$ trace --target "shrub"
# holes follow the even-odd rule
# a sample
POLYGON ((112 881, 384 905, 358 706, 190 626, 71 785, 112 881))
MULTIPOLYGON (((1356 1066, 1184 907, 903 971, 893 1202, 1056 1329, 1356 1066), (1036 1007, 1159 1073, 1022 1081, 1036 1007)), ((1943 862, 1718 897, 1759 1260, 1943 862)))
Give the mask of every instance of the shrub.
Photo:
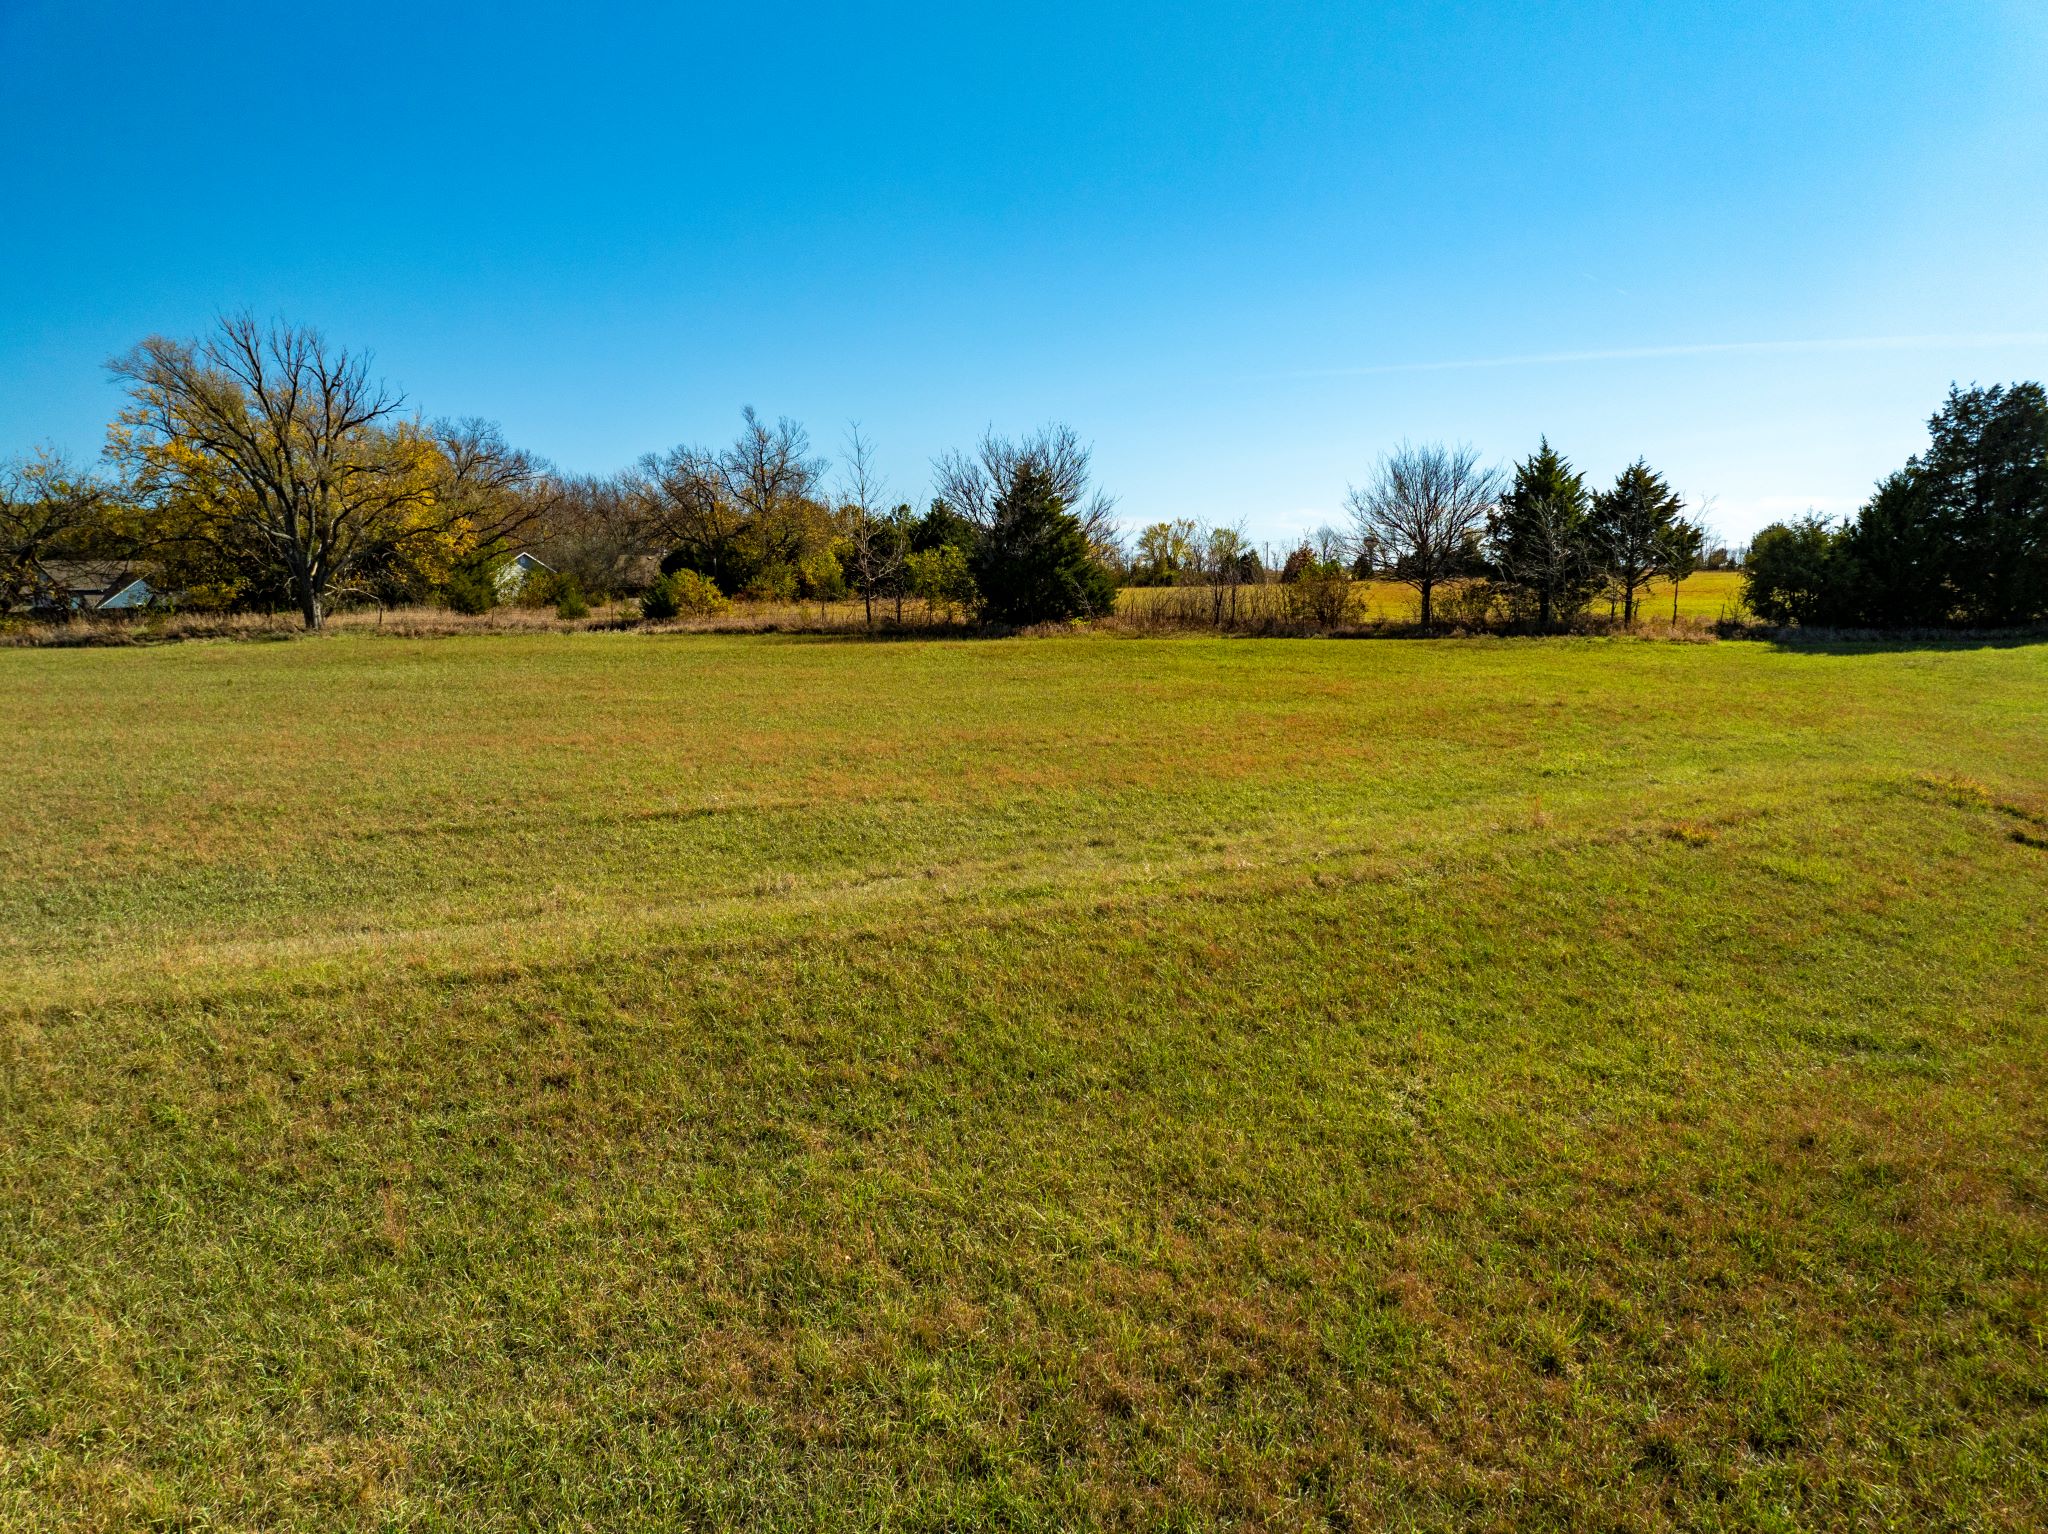
POLYGON ((1501 594, 1492 582, 1482 579, 1467 579, 1445 589, 1436 604, 1436 613, 1440 620, 1457 627, 1471 629, 1482 628, 1489 623, 1501 594))
POLYGON ((1285 578, 1284 588, 1289 616, 1320 629, 1331 629, 1341 626, 1347 615, 1350 602, 1352 582, 1349 572, 1341 563, 1318 561, 1312 555, 1301 562, 1290 556, 1291 576, 1285 578))
POLYGON ((941 544, 932 548, 910 554, 906 562, 910 592, 924 600, 934 616, 947 620, 976 607, 978 594, 964 554, 955 544, 941 544))
POLYGON ((476 615, 487 612, 497 604, 498 590, 493 574, 487 570, 466 570, 458 572, 449 580, 445 589, 446 600, 451 609, 461 614, 476 615))
POLYGON ((555 609, 558 617, 567 620, 580 620, 589 616, 590 608, 579 583, 572 577, 563 577, 556 580, 557 594, 555 609))
POLYGON ((797 593, 809 600, 834 600, 846 597, 849 589, 842 564, 834 552, 826 549, 801 562, 796 571, 797 593))
POLYGON ((1813 515, 1789 525, 1774 524, 1755 535, 1746 561, 1743 594, 1747 607, 1767 623, 1810 625, 1842 622, 1847 604, 1844 587, 1847 574, 1843 535, 1813 515))
POLYGON ((731 604, 711 578, 693 571, 680 571, 669 577, 678 605, 683 615, 709 615, 726 611, 731 604))
POLYGON ((680 616, 713 614, 726 610, 730 604, 710 579, 694 571, 682 570, 658 578, 643 597, 641 603, 642 616, 651 621, 669 621, 680 616))
POLYGON ((683 610, 678 587, 680 578, 673 574, 665 574, 658 577, 641 597, 640 606, 643 618, 649 621, 661 622, 676 619, 683 610))
POLYGON ((575 575, 554 571, 535 571, 518 584, 515 600, 520 607, 540 609, 558 607, 568 592, 574 590, 581 599, 583 592, 581 584, 575 575))
POLYGON ((795 567, 785 562, 778 562, 766 566, 754 574, 740 590, 740 596, 749 601, 776 601, 787 602, 795 600, 798 593, 799 573, 795 567))

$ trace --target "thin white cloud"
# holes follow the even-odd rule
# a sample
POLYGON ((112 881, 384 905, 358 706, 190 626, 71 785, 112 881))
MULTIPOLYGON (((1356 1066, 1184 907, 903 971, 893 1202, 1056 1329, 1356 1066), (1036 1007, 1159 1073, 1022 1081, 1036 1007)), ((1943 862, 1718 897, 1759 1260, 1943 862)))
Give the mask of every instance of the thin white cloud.
POLYGON ((1899 336, 1701 343, 1544 353, 1497 357, 1392 363, 1299 370, 1276 376, 1295 378, 1357 377, 1393 374, 1507 368, 1742 354, 1781 354, 1960 348, 1992 348, 2048 344, 2048 332, 2014 332, 1987 334, 1899 336))

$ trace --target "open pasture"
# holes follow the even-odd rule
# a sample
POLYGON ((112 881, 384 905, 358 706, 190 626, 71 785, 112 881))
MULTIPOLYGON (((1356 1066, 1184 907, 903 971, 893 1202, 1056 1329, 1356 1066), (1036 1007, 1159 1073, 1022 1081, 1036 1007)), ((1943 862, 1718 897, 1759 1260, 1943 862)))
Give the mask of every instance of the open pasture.
POLYGON ((767 1527, 2039 1528, 2048 1505, 2048 1056, 2048 646, 1800 648, 1607 641, 896 641, 595 633, 414 640, 344 633, 302 642, 0 654, 0 1528, 400 1529, 767 1527))
MULTIPOLYGON (((1680 584, 1676 609, 1678 619, 1710 622, 1741 617, 1742 576, 1740 570, 1700 571, 1680 584)), ((1418 619, 1419 603, 1415 589, 1398 581, 1378 578, 1352 582, 1351 615, 1354 621, 1393 625, 1412 624, 1418 619)), ((1156 604, 1184 601, 1188 588, 1158 587, 1127 587, 1119 595, 1118 612, 1135 617, 1156 604)), ((1669 620, 1674 612, 1670 582, 1657 580, 1642 597, 1644 617, 1649 621, 1669 620)), ((1268 587, 1253 594, 1261 600, 1284 599, 1283 591, 1268 587)), ((1605 617, 1609 605, 1604 598, 1592 605, 1591 612, 1605 617)), ((1439 590, 1440 599, 1457 588, 1453 581, 1439 590)))

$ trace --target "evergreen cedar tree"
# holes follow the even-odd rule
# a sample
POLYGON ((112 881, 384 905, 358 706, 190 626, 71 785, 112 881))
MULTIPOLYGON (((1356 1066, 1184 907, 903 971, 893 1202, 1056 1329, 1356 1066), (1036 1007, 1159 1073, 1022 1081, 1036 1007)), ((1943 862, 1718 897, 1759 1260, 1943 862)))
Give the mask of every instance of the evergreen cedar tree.
POLYGON ((1753 612, 1768 622, 1879 627, 2008 626, 2048 620, 2048 395, 2037 382, 2006 387, 1954 389, 1930 422, 1930 447, 1883 481, 1850 525, 1836 530, 1814 517, 1766 529, 1754 539, 1746 566, 1745 597, 1753 612))
POLYGON ((965 551, 974 547, 976 529, 973 523, 943 498, 936 498, 931 501, 927 511, 912 527, 910 533, 910 548, 912 552, 926 552, 949 546, 965 551))
POLYGON ((1117 593, 1114 578, 1092 551, 1079 520, 1067 512, 1050 476, 1029 463, 1020 465, 994 507, 990 524, 983 530, 969 559, 985 617, 1000 624, 1019 626, 1106 614, 1113 609, 1117 593))
POLYGON ((1624 623, 1634 623, 1638 593, 1658 573, 1683 504, 1662 477, 1640 460, 1621 472, 1613 488, 1593 496, 1590 535, 1595 556, 1622 597, 1624 623))
POLYGON ((1544 627, 1573 617, 1587 605, 1601 581, 1591 545, 1591 502, 1582 476, 1545 439, 1536 453, 1515 468, 1513 485, 1499 500, 1488 533, 1500 582, 1536 609, 1537 622, 1544 627))

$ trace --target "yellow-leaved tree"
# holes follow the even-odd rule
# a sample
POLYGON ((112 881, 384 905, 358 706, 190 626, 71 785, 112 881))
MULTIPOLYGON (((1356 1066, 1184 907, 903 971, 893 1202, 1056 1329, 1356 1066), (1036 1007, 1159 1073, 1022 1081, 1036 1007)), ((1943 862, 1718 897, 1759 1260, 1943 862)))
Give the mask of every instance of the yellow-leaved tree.
POLYGON ((457 569, 503 545, 533 515, 541 468, 480 421, 430 425, 398 416, 402 398, 370 378, 367 357, 330 348, 317 331, 238 316, 222 319, 213 335, 194 342, 152 337, 109 366, 130 388, 130 404, 114 425, 109 452, 127 471, 136 521, 134 541, 150 553, 185 601, 294 607, 309 629, 318 629, 335 596, 376 586, 406 590, 443 583, 457 569))

